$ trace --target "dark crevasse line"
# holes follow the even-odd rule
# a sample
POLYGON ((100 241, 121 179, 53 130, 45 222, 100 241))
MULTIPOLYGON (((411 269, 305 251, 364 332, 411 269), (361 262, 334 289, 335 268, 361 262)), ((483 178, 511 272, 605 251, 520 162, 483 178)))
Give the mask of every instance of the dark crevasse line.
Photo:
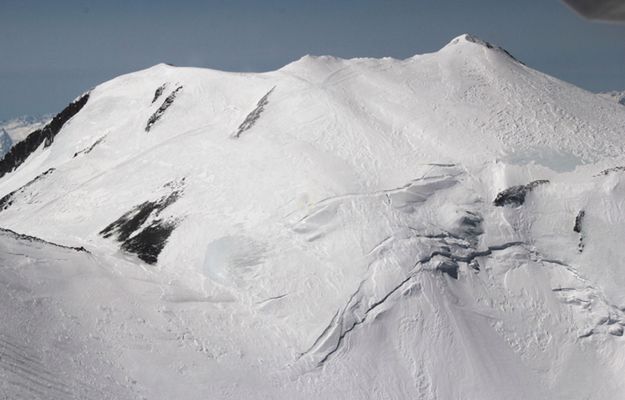
MULTIPOLYGON (((422 271, 417 271, 406 278, 379 300, 374 303, 364 312, 364 316, 359 320, 355 321, 349 328, 345 330, 340 334, 335 347, 331 350, 319 361, 318 366, 322 366, 332 355, 338 351, 345 337, 359 325, 364 323, 367 320, 368 314, 381 305, 413 278, 417 273, 422 271)), ((341 318, 342 321, 342 315, 341 318)))
POLYGON ((84 107, 89 98, 89 93, 87 93, 71 103, 62 111, 53 118, 46 126, 31 133, 22 141, 13 146, 9 152, 0 161, 0 177, 16 169, 35 151, 43 144, 44 148, 50 146, 53 142, 55 137, 60 131, 63 126, 84 107))
POLYGON ((288 296, 288 293, 283 294, 274 296, 273 296, 257 302, 255 304, 259 305, 263 305, 273 301, 282 299, 288 296))
POLYGON ((241 134, 248 130, 252 128, 259 118, 264 110, 264 108, 268 103, 268 98, 275 88, 275 86, 267 92, 257 103, 256 108, 248 114, 243 122, 239 126, 236 133, 232 136, 235 138, 240 138, 241 134))
POLYGON ((525 243, 521 241, 514 241, 499 245, 495 245, 489 246, 484 250, 480 250, 473 252, 466 256, 449 255, 448 257, 455 261, 458 261, 468 263, 472 262, 475 258, 487 256, 491 255, 495 251, 501 251, 507 249, 511 247, 520 246, 524 245, 525 243))
POLYGON ((56 243, 50 242, 40 238, 33 236, 18 233, 10 229, 4 228, 0 228, 0 233, 8 234, 9 235, 16 239, 32 242, 42 243, 56 247, 80 252, 91 253, 82 246, 78 247, 74 247, 62 245, 56 243))
MULTIPOLYGON (((414 266, 411 273, 383 296, 378 300, 369 306, 364 312, 362 318, 356 320, 347 328, 341 331, 336 344, 316 365, 320 367, 335 353, 339 350, 344 339, 351 332, 358 326, 366 322, 368 314, 388 300, 391 296, 402 288, 413 278, 419 273, 427 270, 417 270, 418 266, 429 262, 437 256, 445 257, 452 262, 462 262, 471 263, 477 258, 491 255, 495 251, 501 251, 516 246, 524 245, 524 242, 515 241, 496 245, 489 246, 484 250, 475 251, 465 256, 454 255, 453 253, 442 251, 435 251, 417 261, 414 266)), ((365 281, 362 281, 357 290, 349 298, 342 310, 337 312, 329 324, 314 342, 314 343, 303 355, 311 352, 315 345, 319 343, 331 332, 332 328, 342 326, 344 315, 346 311, 353 308, 352 303, 355 300, 365 281)), ((451 277, 457 279, 457 275, 454 277, 453 271, 441 270, 438 266, 434 271, 447 274, 451 277)))

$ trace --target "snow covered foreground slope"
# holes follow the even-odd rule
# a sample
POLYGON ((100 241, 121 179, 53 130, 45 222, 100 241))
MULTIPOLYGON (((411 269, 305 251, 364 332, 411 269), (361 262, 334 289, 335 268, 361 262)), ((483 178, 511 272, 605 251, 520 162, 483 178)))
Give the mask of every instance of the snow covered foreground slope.
POLYGON ((120 77, 96 87, 10 151, 0 163, 0 270, 2 322, 0 328, 0 392, 9 398, 124 398, 481 399, 600 399, 625 397, 625 247, 625 109, 620 105, 530 69, 502 50, 464 34, 437 52, 402 60, 305 57, 276 71, 260 74, 239 74, 163 65, 120 77))

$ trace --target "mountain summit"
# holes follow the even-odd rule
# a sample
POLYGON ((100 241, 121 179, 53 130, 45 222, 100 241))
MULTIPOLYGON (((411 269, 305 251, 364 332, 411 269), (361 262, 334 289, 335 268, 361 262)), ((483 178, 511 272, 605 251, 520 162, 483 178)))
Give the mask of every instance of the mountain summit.
POLYGON ((625 361, 625 272, 623 268, 625 232, 625 107, 527 67, 504 50, 469 35, 461 35, 439 51, 402 60, 306 56, 278 70, 264 73, 234 73, 161 64, 99 84, 13 148, 0 162, 0 266, 0 310, 7 319, 0 330, 0 391, 11 397, 54 398, 238 398, 599 399, 623 397, 625 361))

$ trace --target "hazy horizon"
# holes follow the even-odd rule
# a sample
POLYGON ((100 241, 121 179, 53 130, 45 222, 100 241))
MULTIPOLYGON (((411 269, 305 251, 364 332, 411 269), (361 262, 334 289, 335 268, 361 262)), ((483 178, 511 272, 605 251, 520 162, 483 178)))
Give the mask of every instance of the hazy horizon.
POLYGON ((0 47, 3 57, 0 67, 0 120, 23 115, 38 115, 57 112, 79 94, 108 79, 164 62, 182 66, 192 66, 244 72, 274 70, 307 54, 343 57, 391 57, 403 59, 418 54, 435 51, 460 34, 469 33, 503 47, 531 67, 591 91, 625 90, 625 25, 596 23, 584 20, 559 1, 534 1, 512 4, 488 0, 474 4, 458 1, 443 1, 433 4, 415 1, 323 1, 314 2, 275 0, 260 3, 248 1, 189 1, 175 2, 138 0, 131 2, 115 0, 104 3, 80 0, 65 0, 57 2, 4 0, 0 6, 0 47))

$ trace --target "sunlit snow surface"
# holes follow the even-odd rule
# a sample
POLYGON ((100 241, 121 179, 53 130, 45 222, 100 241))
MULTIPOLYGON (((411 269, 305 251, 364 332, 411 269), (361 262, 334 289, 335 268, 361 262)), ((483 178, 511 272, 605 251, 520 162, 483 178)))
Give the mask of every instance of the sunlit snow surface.
POLYGON ((16 171, 0 178, 0 227, 0 260, 0 398, 71 399, 604 399, 625 397, 625 155, 625 107, 526 67, 504 51, 464 34, 437 52, 405 59, 343 59, 307 56, 274 72, 243 74, 162 65, 114 79, 93 89, 85 106, 65 124, 49 147, 40 147, 16 171))

